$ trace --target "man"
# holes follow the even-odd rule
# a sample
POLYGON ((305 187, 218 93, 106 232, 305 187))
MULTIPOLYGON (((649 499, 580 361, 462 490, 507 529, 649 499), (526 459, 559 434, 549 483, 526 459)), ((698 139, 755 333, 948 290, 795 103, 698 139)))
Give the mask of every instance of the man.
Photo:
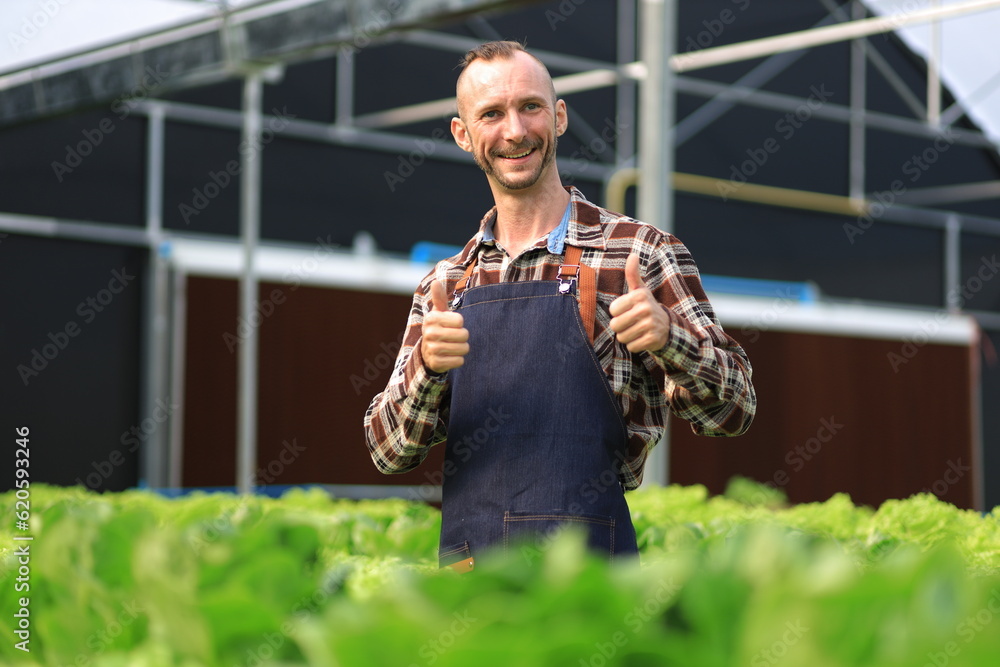
POLYGON ((375 397, 365 417, 366 438, 374 463, 384 473, 408 472, 424 460, 431 446, 447 441, 442 503, 441 564, 471 570, 476 553, 570 525, 585 529, 590 547, 610 557, 636 553, 636 538, 623 493, 640 485, 647 453, 660 439, 670 411, 691 422, 697 434, 733 437, 746 431, 756 410, 750 363, 741 347, 723 332, 702 289, 695 264, 686 248, 675 238, 647 224, 602 209, 588 202, 577 189, 561 185, 555 158, 557 139, 567 129, 567 112, 544 65, 515 42, 489 42, 466 54, 457 84, 458 116, 450 122, 454 139, 485 171, 496 205, 482 220, 480 230, 458 255, 438 263, 416 290, 402 348, 386 390, 375 397))

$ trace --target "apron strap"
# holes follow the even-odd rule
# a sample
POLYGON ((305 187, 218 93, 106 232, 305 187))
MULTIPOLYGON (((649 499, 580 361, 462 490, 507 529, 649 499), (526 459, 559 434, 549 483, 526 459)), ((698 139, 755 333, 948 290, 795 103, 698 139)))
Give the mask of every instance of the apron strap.
POLYGON ((472 259, 463 274, 463 275, 456 284, 451 303, 452 307, 456 307, 460 304, 462 295, 467 288, 474 270, 477 264, 478 254, 474 254, 472 259))
MULTIPOLYGON (((575 246, 566 245, 564 260, 559 270, 558 279, 576 279, 578 288, 578 297, 581 319, 589 341, 592 345, 594 341, 594 329, 596 317, 596 273, 593 268, 581 262, 582 248, 575 246)), ((456 285, 453 294, 452 303, 453 307, 460 303, 461 296, 467 288, 477 264, 477 256, 474 256, 456 285)))
POLYGON ((596 315, 596 273, 593 268, 581 262, 582 248, 575 246, 566 245, 564 262, 559 271, 559 279, 577 278, 578 294, 581 319, 590 344, 594 343, 594 330, 596 315))

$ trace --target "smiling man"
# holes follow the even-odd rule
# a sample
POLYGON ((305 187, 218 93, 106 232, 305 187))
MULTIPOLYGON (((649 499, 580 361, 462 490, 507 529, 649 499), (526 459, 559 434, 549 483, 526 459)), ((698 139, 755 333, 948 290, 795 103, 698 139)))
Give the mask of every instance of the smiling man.
POLYGON ((465 55, 457 85, 458 116, 451 123, 452 136, 486 174, 496 204, 480 222, 480 229, 459 254, 438 263, 416 290, 404 341, 387 388, 373 399, 365 418, 366 439, 375 465, 384 473, 407 472, 423 462, 430 447, 445 442, 440 565, 472 570, 475 555, 488 548, 507 549, 525 540, 546 539, 564 526, 574 526, 585 532, 591 549, 608 557, 636 553, 638 545, 623 492, 640 485, 647 453, 661 439, 670 411, 689 421, 696 434, 735 436, 747 430, 757 407, 749 362, 743 349, 719 326, 689 251, 674 237, 644 223, 593 205, 575 188, 562 186, 555 157, 558 138, 567 130, 566 104, 557 98, 547 68, 517 42, 486 42, 465 55))

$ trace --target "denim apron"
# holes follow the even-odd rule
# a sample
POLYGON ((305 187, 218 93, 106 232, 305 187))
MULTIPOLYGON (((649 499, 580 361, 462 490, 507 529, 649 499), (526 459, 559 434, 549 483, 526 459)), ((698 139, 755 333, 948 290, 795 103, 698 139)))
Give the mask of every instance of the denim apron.
POLYGON ((561 268, 558 280, 498 283, 466 289, 459 283, 451 306, 463 316, 471 347, 461 367, 449 371, 452 388, 443 485, 439 563, 462 571, 472 569, 475 556, 489 547, 536 558, 563 527, 571 526, 584 531, 590 549, 611 559, 616 555, 637 553, 636 537, 617 472, 626 454, 627 429, 611 388, 586 334, 576 295, 578 281, 561 268))

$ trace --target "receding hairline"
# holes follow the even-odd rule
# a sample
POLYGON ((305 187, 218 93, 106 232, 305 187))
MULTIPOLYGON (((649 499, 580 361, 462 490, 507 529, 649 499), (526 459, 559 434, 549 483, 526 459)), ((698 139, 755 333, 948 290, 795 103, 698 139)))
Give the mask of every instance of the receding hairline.
MULTIPOLYGON (((465 73, 470 65, 477 61, 490 62, 498 60, 512 60, 518 52, 524 53, 536 62, 545 73, 549 81, 552 101, 556 102, 556 94, 551 75, 543 62, 537 57, 528 51, 525 44, 516 41, 502 40, 497 40, 484 43, 466 52, 458 63, 459 75, 456 81, 456 103, 457 105, 458 92, 465 73)), ((461 105, 458 105, 459 116, 461 114, 461 105)))

